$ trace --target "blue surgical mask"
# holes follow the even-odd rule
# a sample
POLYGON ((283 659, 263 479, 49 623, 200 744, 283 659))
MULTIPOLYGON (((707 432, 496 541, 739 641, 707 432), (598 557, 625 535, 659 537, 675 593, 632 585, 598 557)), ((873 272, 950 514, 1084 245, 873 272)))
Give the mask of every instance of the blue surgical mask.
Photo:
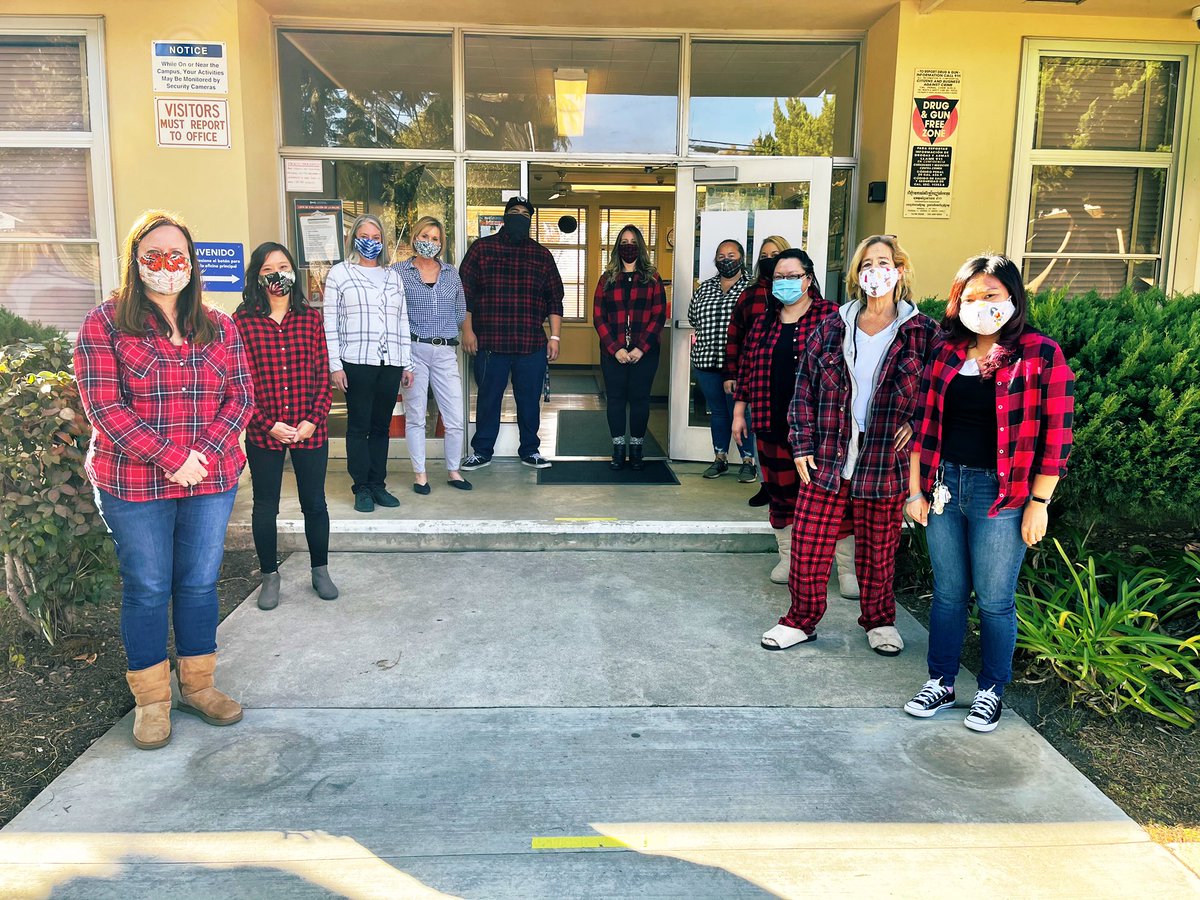
POLYGON ((382 253, 383 246, 380 240, 359 237, 354 240, 354 246, 359 255, 365 259, 374 260, 382 253))
POLYGON ((773 279, 772 288, 773 295, 785 305, 789 306, 798 302, 808 293, 803 279, 773 279))

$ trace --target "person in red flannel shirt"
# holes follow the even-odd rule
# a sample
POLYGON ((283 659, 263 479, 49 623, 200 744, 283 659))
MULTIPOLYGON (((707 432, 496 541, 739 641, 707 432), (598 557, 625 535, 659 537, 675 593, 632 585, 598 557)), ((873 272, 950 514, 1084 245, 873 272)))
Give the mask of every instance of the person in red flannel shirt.
POLYGON ((788 409, 794 393, 797 372, 807 339, 823 320, 836 312, 837 306, 820 295, 811 258, 801 249, 787 249, 774 259, 771 295, 765 313, 756 320, 743 344, 735 393, 733 437, 742 441, 752 426, 756 434, 759 459, 769 497, 769 518, 777 540, 779 559, 769 576, 774 583, 787 583, 792 542, 793 521, 798 481, 788 434, 788 409))
POLYGON ((311 584, 322 600, 335 600, 339 593, 328 572, 329 519, 324 488, 328 461, 327 420, 332 401, 328 353, 322 313, 310 307, 297 280, 294 259, 284 245, 268 241, 254 249, 246 269, 243 301, 233 316, 246 348, 255 386, 255 410, 247 428, 246 447, 253 491, 252 532, 263 578, 257 605, 266 611, 279 606, 281 583, 277 560, 277 517, 286 455, 290 453, 310 556, 311 584))
POLYGON ((1015 590, 1027 547, 1035 546, 1046 534, 1048 504, 1066 468, 1073 440, 1074 376, 1059 345, 1027 325, 1027 299, 1019 268, 1005 256, 988 254, 968 259, 954 279, 940 333, 922 380, 923 414, 918 425, 909 478, 908 514, 925 528, 934 578, 928 657, 929 679, 904 706, 905 712, 923 719, 952 706, 972 591, 979 614, 982 656, 975 693, 964 726, 985 733, 996 729, 1001 715, 1003 690, 1011 679, 1017 629, 1015 590))
POLYGON ((133 742, 141 749, 156 749, 170 741, 171 683, 167 656, 168 610, 173 620, 181 698, 179 708, 217 726, 241 721, 242 706, 214 687, 218 609, 216 586, 223 556, 225 533, 245 458, 238 439, 254 408, 251 375, 238 331, 227 314, 205 307, 194 241, 182 220, 154 209, 141 214, 122 245, 122 283, 113 296, 88 313, 79 330, 73 362, 82 404, 94 431, 84 466, 96 492, 96 503, 114 539, 123 586, 121 632, 130 667, 126 678, 136 703, 133 742))
POLYGON ((861 611, 859 621, 872 651, 894 657, 905 646, 895 625, 896 610, 893 583, 907 481, 908 451, 920 405, 920 380, 936 325, 918 310, 911 296, 911 261, 894 236, 875 235, 860 242, 848 268, 847 287, 852 299, 815 329, 801 358, 790 415, 792 452, 801 484, 797 497, 789 585, 792 607, 763 637, 760 645, 769 650, 781 650, 816 639, 816 626, 826 611, 830 567, 849 505, 861 611))
POLYGON ((627 457, 633 470, 643 470, 644 443, 649 417, 651 388, 660 360, 660 337, 666 314, 665 288, 650 259, 643 235, 635 225, 626 225, 619 233, 608 263, 598 282, 594 295, 593 322, 599 337, 601 368, 605 385, 607 417, 613 446, 610 467, 614 470, 623 469, 627 457), (628 412, 629 443, 626 447, 626 426, 628 412))

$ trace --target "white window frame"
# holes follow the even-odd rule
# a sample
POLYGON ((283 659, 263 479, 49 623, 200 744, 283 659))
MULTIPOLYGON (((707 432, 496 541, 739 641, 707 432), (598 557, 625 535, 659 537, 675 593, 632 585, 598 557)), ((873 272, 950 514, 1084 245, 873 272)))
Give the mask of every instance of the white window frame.
MULTIPOLYGON (((40 17, 0 16, 0 33, 10 35, 83 37, 85 46, 86 70, 84 89, 89 107, 90 131, 0 131, 0 148, 65 149, 89 150, 90 171, 95 235, 90 238, 55 238, 53 243, 96 245, 98 250, 101 301, 119 286, 118 258, 107 112, 107 100, 104 53, 104 23, 102 17, 40 17)), ((0 243, 30 244, 30 238, 0 237, 0 243)))
POLYGON ((1023 53, 1007 244, 1008 254, 1024 272, 1025 259, 1047 259, 1064 258, 1087 259, 1155 260, 1159 261, 1157 285, 1170 292, 1174 281, 1173 235, 1180 218, 1183 198, 1179 186, 1190 117, 1195 45, 1168 43, 1031 39, 1026 38, 1023 53), (1037 110, 1040 63, 1047 56, 1131 59, 1176 62, 1180 65, 1174 140, 1171 154, 1149 151, 1081 150, 1041 150, 1033 148, 1037 110), (1065 254, 1026 253, 1033 170, 1038 165, 1099 166, 1166 170, 1167 176, 1158 254, 1065 254))

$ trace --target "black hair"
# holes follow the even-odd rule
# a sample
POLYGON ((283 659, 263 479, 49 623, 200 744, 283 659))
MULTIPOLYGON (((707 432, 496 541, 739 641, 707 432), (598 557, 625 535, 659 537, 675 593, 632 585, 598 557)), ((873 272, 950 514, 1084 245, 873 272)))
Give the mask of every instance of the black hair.
MULTIPOLYGON (((788 259, 795 259, 800 261, 805 273, 810 279, 810 286, 807 293, 813 300, 824 299, 816 277, 814 264, 810 256, 802 249, 793 247, 782 251, 774 258, 776 269, 781 261, 788 259)), ((769 302, 777 304, 780 303, 770 293, 769 302)))
POLYGON ((970 258, 963 264, 954 278, 941 327, 950 340, 973 346, 978 336, 966 327, 959 318, 962 294, 969 281, 981 275, 990 275, 999 280, 1015 306, 1014 316, 999 330, 997 345, 1011 352, 1017 352, 1020 336, 1029 330, 1027 319, 1028 299, 1020 270, 1012 260, 1001 254, 986 253, 970 258))
POLYGON ((300 273, 297 269, 294 258, 286 246, 277 242, 267 241, 255 248, 247 264, 242 295, 243 300, 238 309, 243 310, 259 315, 270 315, 271 310, 270 299, 266 291, 258 282, 259 273, 268 256, 275 251, 282 252, 291 266, 296 279, 289 297, 289 312, 298 313, 310 308, 301 286, 300 273))
POLYGON ((736 246, 743 261, 743 265, 744 265, 746 253, 741 242, 734 238, 728 238, 719 241, 714 251, 719 250, 720 246, 727 243, 731 243, 736 246))

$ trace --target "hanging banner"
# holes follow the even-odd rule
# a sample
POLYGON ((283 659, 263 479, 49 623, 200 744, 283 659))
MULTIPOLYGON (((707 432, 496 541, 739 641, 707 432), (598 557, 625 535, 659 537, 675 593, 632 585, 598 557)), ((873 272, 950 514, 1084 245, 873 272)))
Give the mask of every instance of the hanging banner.
POLYGON ((955 152, 957 140, 961 91, 961 72, 956 70, 918 69, 915 76, 914 98, 909 135, 908 170, 905 189, 903 215, 907 218, 950 218, 955 152))

